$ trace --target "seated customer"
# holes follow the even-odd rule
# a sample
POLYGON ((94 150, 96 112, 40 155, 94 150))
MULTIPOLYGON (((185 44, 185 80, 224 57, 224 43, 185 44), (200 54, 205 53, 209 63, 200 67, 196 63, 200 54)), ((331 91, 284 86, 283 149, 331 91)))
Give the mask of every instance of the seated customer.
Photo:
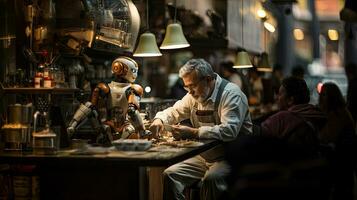
POLYGON ((317 150, 319 142, 318 141, 317 131, 324 125, 326 119, 323 113, 316 107, 310 104, 309 103, 310 99, 308 87, 303 79, 295 77, 290 77, 283 80, 278 92, 278 104, 280 111, 267 119, 261 124, 262 135, 274 137, 282 139, 293 145, 300 145, 304 146, 304 149, 309 152, 317 150))
POLYGON ((319 105, 322 111, 326 113, 327 117, 327 123, 320 133, 320 138, 322 143, 332 145, 336 149, 329 155, 329 159, 332 169, 331 173, 332 189, 332 199, 336 199, 353 200, 353 190, 354 180, 353 171, 355 164, 356 156, 356 137, 353 118, 348 110, 344 99, 337 85, 333 83, 324 83, 321 89, 319 100, 319 105))
POLYGON ((357 125, 357 92, 356 94, 357 88, 357 64, 353 63, 350 63, 345 66, 346 75, 348 79, 347 99, 347 107, 350 113, 351 113, 354 120, 355 126, 357 125))
POLYGON ((241 89, 243 88, 243 84, 241 76, 238 74, 235 68, 233 68, 233 62, 229 61, 219 64, 222 69, 222 73, 223 77, 227 79, 229 81, 238 85, 241 89))
POLYGON ((227 163, 231 166, 231 174, 227 177, 228 188, 227 199, 251 200, 260 199, 287 199, 291 200, 312 199, 327 199, 326 172, 327 167, 323 161, 317 158, 317 151, 319 146, 318 137, 318 132, 314 129, 319 129, 325 120, 324 114, 314 106, 309 104, 309 92, 306 84, 303 79, 295 77, 291 77, 283 80, 278 95, 278 104, 281 110, 267 119, 262 123, 262 136, 245 136, 240 138, 229 145, 227 145, 226 156, 227 163))

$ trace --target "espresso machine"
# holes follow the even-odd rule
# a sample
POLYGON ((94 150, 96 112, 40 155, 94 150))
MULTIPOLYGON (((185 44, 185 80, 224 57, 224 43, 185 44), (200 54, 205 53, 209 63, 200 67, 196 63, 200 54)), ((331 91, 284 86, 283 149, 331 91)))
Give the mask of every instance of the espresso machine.
POLYGON ((4 150, 25 150, 30 147, 31 135, 31 128, 33 108, 32 104, 23 105, 19 104, 12 104, 7 107, 7 122, 1 128, 1 141, 4 145, 4 150))

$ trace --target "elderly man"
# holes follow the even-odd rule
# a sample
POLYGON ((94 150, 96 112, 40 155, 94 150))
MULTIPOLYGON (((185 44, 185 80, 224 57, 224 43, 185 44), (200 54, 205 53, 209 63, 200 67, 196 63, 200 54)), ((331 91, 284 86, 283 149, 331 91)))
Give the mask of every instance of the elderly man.
MULTIPOLYGON (((252 124, 248 108, 248 102, 246 97, 238 86, 223 79, 213 71, 211 65, 202 59, 191 59, 179 70, 179 76, 183 80, 185 89, 189 92, 185 96, 171 107, 163 111, 157 113, 149 129, 155 134, 160 133, 164 128, 164 124, 171 124, 173 136, 177 139, 195 138, 198 139, 216 139, 225 142, 233 141, 240 134, 252 134, 252 124), (193 127, 178 125, 174 125, 186 119, 190 119, 193 127)), ((223 146, 220 145, 199 155, 167 168, 164 172, 164 199, 184 199, 183 191, 186 186, 189 186, 199 181, 203 181, 200 193, 201 199, 217 199, 221 192, 225 190, 226 185, 223 177, 229 173, 229 167, 223 160, 223 146)))

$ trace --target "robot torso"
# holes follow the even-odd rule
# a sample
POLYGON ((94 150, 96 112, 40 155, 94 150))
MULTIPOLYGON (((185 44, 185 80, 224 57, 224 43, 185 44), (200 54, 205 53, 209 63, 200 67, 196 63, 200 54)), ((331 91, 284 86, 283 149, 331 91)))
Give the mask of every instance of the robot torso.
POLYGON ((107 108, 110 113, 110 117, 111 119, 115 119, 121 121, 125 120, 128 109, 128 105, 127 92, 131 88, 131 84, 129 83, 121 83, 112 81, 112 82, 108 85, 110 89, 110 93, 108 96, 107 108))

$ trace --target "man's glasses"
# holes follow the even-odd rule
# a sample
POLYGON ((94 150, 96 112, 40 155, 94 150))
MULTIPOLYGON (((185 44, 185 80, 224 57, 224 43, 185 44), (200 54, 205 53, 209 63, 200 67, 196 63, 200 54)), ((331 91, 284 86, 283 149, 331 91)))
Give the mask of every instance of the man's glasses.
POLYGON ((197 90, 198 86, 200 83, 201 82, 206 79, 203 79, 205 78, 201 79, 195 83, 188 85, 185 86, 185 84, 183 87, 186 91, 191 92, 189 91, 197 90))

